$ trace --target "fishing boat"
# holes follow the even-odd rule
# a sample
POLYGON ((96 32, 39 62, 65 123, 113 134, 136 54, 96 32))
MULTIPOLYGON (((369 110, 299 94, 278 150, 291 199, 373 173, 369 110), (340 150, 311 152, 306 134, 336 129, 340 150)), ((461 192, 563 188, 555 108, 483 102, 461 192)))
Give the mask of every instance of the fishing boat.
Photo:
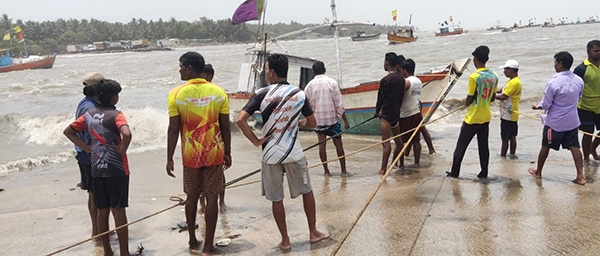
POLYGON ((37 56, 29 56, 26 58, 13 58, 10 50, 1 50, 2 55, 0 57, 0 73, 6 72, 23 70, 32 69, 47 69, 52 68, 55 61, 56 55, 43 57, 37 56))
POLYGON ((404 26, 402 27, 398 27, 395 31, 387 33, 387 38, 390 44, 396 44, 413 42, 417 40, 419 38, 416 36, 414 36, 414 28, 411 26, 404 26))
POLYGON ((363 31, 359 31, 356 36, 352 36, 351 39, 353 41, 361 41, 374 40, 379 38, 381 34, 382 33, 372 34, 367 34, 363 31))
MULTIPOLYGON (((360 126, 355 127, 373 116, 379 87, 379 81, 372 81, 349 87, 344 87, 342 82, 340 55, 337 33, 334 29, 338 63, 338 80, 346 110, 346 115, 352 128, 357 127, 348 132, 359 134, 380 134, 379 122, 372 120, 360 126)), ((268 40, 265 33, 264 40, 260 40, 246 54, 246 61, 241 66, 237 92, 228 92, 231 116, 235 118, 252 96, 255 91, 268 85, 264 73, 266 58, 274 52, 267 49, 266 42, 271 41, 278 45, 275 40, 285 37, 301 33, 307 29, 282 35, 268 40)), ((421 95, 422 109, 426 121, 430 118, 462 74, 471 60, 467 58, 454 61, 445 67, 433 69, 417 75, 424 84, 421 95)), ((313 77, 312 66, 318 60, 289 54, 284 48, 282 53, 288 57, 290 70, 299 69, 298 87, 303 89, 313 77)), ((254 127, 259 127, 263 124, 259 113, 253 113, 254 127)), ((333 20, 336 20, 334 0, 331 1, 333 20)), ((341 24, 333 23, 329 26, 335 29, 341 24)), ((362 22, 355 25, 364 25, 362 22)))
POLYGON ((439 26, 440 24, 439 32, 435 32, 435 36, 442 36, 459 35, 463 33, 463 29, 460 24, 456 25, 453 23, 453 19, 451 15, 449 19, 450 20, 450 24, 446 21, 440 23, 439 26))

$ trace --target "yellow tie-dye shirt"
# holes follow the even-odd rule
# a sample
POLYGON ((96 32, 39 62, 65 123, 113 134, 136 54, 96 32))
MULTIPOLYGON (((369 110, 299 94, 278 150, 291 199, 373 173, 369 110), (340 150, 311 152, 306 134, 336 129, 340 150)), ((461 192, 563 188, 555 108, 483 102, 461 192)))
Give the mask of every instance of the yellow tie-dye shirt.
POLYGON ((186 84, 176 87, 170 91, 168 99, 168 111, 169 117, 180 116, 180 121, 182 158, 183 166, 190 168, 196 168, 219 165, 223 163, 224 155, 224 145, 222 140, 219 122, 219 114, 229 114, 229 106, 228 97, 224 89, 201 78, 189 79, 186 84))

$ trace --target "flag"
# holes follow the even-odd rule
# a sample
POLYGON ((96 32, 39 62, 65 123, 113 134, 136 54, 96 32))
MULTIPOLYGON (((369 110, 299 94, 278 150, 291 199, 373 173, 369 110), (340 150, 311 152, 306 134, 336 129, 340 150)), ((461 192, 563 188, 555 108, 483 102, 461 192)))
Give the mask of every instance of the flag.
POLYGON ((16 26, 12 29, 16 32, 14 33, 20 33, 22 31, 20 27, 21 26, 16 26))
POLYGON ((450 22, 453 22, 453 19, 451 15, 449 18, 450 22))
POLYGON ((393 10, 392 13, 393 22, 394 21, 398 20, 397 19, 397 10, 393 10))
POLYGON ((10 33, 6 33, 3 38, 4 41, 8 41, 12 39, 11 38, 10 33))
POLYGON ((21 43, 24 41, 24 37, 22 32, 18 32, 17 34, 18 42, 21 43))
POLYGON ((264 5, 264 0, 246 0, 236 9, 232 17, 232 24, 235 25, 248 21, 255 20, 260 20, 263 11, 264 5))

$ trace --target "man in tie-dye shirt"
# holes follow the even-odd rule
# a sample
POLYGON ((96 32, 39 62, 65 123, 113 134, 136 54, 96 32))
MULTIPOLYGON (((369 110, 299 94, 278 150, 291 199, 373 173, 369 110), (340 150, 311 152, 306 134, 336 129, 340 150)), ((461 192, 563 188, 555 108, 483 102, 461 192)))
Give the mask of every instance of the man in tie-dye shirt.
POLYGON ((196 238, 194 225, 195 226, 198 199, 203 192, 207 200, 205 219, 206 226, 203 253, 219 253, 214 244, 214 236, 218 215, 218 209, 217 202, 218 194, 224 190, 224 178, 223 171, 231 166, 231 157, 230 152, 231 136, 229 118, 229 106, 228 97, 224 89, 209 82, 200 76, 205 66, 204 58, 198 52, 188 52, 180 57, 179 62, 181 79, 188 82, 171 90, 168 99, 168 110, 169 116, 167 160, 166 170, 168 175, 174 177, 174 165, 173 158, 179 135, 181 136, 181 145, 183 168, 184 191, 187 195, 185 211, 189 235, 189 248, 198 248, 201 243, 196 238))

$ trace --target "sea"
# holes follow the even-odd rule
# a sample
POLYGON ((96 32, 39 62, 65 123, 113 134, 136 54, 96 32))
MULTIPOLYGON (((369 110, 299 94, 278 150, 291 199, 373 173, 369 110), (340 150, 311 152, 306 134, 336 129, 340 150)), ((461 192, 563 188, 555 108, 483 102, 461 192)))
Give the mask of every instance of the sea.
MULTIPOLYGON (((41 166, 49 166, 72 159, 74 152, 72 145, 61 132, 75 119, 75 109, 82 96, 82 77, 89 72, 100 72, 106 77, 118 81, 123 88, 117 108, 125 112, 134 136, 129 154, 141 154, 166 148, 167 117, 166 100, 170 89, 183 83, 180 79, 178 71, 179 57, 187 51, 198 51, 215 67, 215 77, 213 82, 230 91, 235 91, 238 83, 240 66, 245 60, 244 53, 254 44, 228 44, 177 48, 172 51, 58 55, 53 69, 0 73, 0 176, 41 166)), ((600 39, 600 24, 584 24, 549 28, 525 28, 510 32, 475 30, 457 36, 435 37, 433 31, 418 32, 419 39, 413 43, 389 45, 383 35, 379 40, 353 42, 348 38, 340 38, 342 87, 349 87, 384 77, 383 61, 385 53, 394 52, 415 60, 417 73, 446 65, 459 58, 471 57, 471 53, 478 45, 487 45, 491 51, 487 66, 498 73, 501 85, 507 81, 499 67, 508 59, 516 59, 520 64, 519 74, 523 84, 522 104, 526 106, 541 99, 545 85, 555 72, 553 68, 553 55, 560 51, 569 51, 575 58, 573 68, 586 58, 586 43, 593 39, 600 39)), ((270 51, 281 52, 322 60, 326 64, 328 76, 338 78, 337 55, 333 38, 280 41, 268 46, 270 51)), ((438 112, 443 113, 458 104, 465 95, 468 75, 476 69, 471 63, 438 112)), ((433 124, 429 127, 433 134, 449 129, 457 130, 464 113, 458 113, 451 118, 456 122, 433 124)), ((299 74, 291 72, 289 76, 292 83, 297 82, 299 74)))

